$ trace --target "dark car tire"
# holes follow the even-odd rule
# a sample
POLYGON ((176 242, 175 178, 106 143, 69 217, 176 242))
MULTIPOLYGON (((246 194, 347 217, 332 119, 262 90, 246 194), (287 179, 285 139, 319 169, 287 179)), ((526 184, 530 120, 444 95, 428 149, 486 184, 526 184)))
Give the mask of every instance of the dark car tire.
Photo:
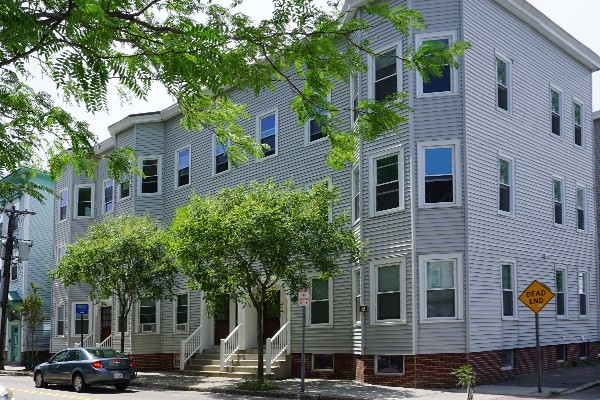
POLYGON ((116 384, 114 385, 117 391, 122 392, 126 390, 128 386, 128 383, 119 383, 121 384, 116 384))
POLYGON ((43 376, 42 372, 36 372, 34 379, 35 387, 38 388, 46 388, 47 386, 47 384, 44 379, 43 376))
POLYGON ((83 392, 87 389, 87 385, 82 375, 78 373, 73 376, 73 381, 72 381, 74 389, 77 393, 79 393, 83 392))

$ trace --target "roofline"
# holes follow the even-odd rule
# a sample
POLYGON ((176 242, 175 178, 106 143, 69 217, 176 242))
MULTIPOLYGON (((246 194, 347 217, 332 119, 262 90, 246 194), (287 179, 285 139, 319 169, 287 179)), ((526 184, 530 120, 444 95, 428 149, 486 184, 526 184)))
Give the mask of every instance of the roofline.
POLYGON ((593 120, 597 120, 600 119, 600 110, 599 110, 592 112, 592 118, 593 120))
POLYGON ((111 150, 115 147, 115 140, 111 137, 97 144, 93 147, 94 151, 94 154, 99 155, 111 150))
POLYGON ((124 130, 129 128, 136 124, 142 123, 163 122, 180 113, 180 109, 177 103, 170 106, 160 111, 156 111, 144 113, 131 114, 108 127, 108 130, 112 138, 114 139, 116 135, 124 130))

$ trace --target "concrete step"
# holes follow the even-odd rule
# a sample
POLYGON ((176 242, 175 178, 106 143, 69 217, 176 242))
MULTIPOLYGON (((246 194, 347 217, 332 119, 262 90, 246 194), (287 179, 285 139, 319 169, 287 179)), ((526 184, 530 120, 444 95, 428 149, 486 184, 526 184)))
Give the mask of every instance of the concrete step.
MULTIPOLYGON (((196 358, 196 357, 189 360, 188 364, 196 366, 209 365, 220 365, 220 360, 217 358, 196 358)), ((228 364, 236 366, 248 366, 257 365, 258 360, 233 359, 228 364)), ((274 363, 280 362, 284 362, 286 358, 278 358, 274 363)), ((265 359, 262 360, 266 363, 265 359)))
MULTIPOLYGON (((258 370, 257 366, 225 366, 225 372, 232 372, 241 373, 256 374, 257 370, 258 370)), ((206 372, 219 372, 221 366, 217 365, 206 365, 202 366, 187 366, 186 369, 187 370, 206 372)), ((275 364, 272 368, 274 374, 280 367, 275 364)), ((266 371, 266 367, 262 369, 266 371)))
POLYGON ((198 376, 215 377, 238 378, 243 378, 252 379, 256 378, 256 372, 252 373, 242 372, 224 372, 202 371, 186 370, 181 372, 182 375, 198 376))

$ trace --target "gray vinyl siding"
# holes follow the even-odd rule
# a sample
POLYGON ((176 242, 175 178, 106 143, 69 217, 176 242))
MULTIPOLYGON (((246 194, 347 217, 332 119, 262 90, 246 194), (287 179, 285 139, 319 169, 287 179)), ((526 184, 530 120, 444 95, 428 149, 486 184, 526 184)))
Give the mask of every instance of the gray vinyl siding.
MULTIPOLYGON (((139 124, 134 127, 135 137, 135 147, 138 157, 151 156, 160 156, 162 159, 162 170, 158 172, 161 174, 162 184, 159 190, 160 194, 142 194, 136 190, 134 198, 135 213, 147 213, 154 219, 158 221, 162 221, 164 209, 163 197, 171 188, 165 186, 165 180, 166 176, 164 150, 164 127, 163 123, 149 123, 145 124, 139 124)), ((137 175, 134 179, 137 189, 141 178, 137 175)))
MULTIPOLYGON (((593 138, 594 160, 595 182, 594 193, 596 210, 600 209, 600 145, 600 113, 596 111, 595 115, 596 119, 593 120, 593 132, 592 130, 593 138)), ((596 230, 600 229, 600 222, 597 217, 596 222, 596 230)), ((600 251, 600 250, 597 246, 597 251, 600 251)))
MULTIPOLYGON (((518 304, 518 320, 502 320, 500 262, 504 259, 515 259, 517 274, 517 296, 534 278, 555 289, 554 268, 567 267, 568 320, 556 319, 556 301, 551 301, 541 313, 541 340, 544 345, 577 342, 598 340, 597 312, 591 312, 589 318, 579 319, 577 307, 577 269, 587 268, 590 282, 597 283, 595 217, 591 115, 591 75, 589 70, 492 1, 464 0, 465 39, 473 45, 465 56, 466 84, 465 88, 468 210, 468 245, 470 348, 472 352, 534 345, 534 313, 518 304), (498 214, 498 153, 514 158, 516 174, 516 216, 507 217, 498 214), (496 74, 495 51, 512 61, 512 114, 495 109, 496 74), (566 192, 566 224, 564 229, 553 225, 552 175, 564 177, 566 192), (563 90, 563 137, 559 138, 550 133, 550 84, 563 90), (576 183, 586 184, 587 191, 588 233, 576 232, 576 183), (583 129, 585 148, 579 148, 573 144, 572 102, 574 97, 583 103, 585 120, 583 129)), ((590 310, 597 310, 597 284, 590 286, 590 310)))

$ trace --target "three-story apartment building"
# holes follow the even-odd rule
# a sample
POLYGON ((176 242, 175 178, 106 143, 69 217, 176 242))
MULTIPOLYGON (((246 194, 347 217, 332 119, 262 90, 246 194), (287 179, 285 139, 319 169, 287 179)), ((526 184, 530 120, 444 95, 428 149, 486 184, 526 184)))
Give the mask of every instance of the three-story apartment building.
MULTIPOLYGON (((108 127, 112 138, 100 145, 99 153, 121 146, 134 147, 147 178, 120 183, 108 180, 105 166, 100 164, 95 182, 69 173, 55 186, 67 199, 56 206, 55 234, 58 257, 64 244, 74 240, 90 223, 108 213, 147 213, 167 225, 192 193, 207 194, 255 179, 293 180, 303 186, 325 179, 338 189, 341 199, 332 212, 348 211, 354 232, 367 242, 368 261, 358 267, 342 260, 343 273, 327 282, 314 280, 306 328, 307 376, 358 379, 366 382, 413 386, 451 385, 450 370, 467 362, 475 367, 480 382, 534 369, 534 314, 516 299, 535 278, 556 292, 556 297, 541 313, 544 368, 554 368, 582 358, 597 358, 599 340, 597 246, 591 99, 591 72, 600 69, 600 58, 523 0, 397 0, 390 3, 420 10, 429 26, 404 38, 390 25, 367 15, 371 28, 365 34, 379 55, 367 58, 368 72, 352 76, 349 83, 339 82, 330 97, 341 108, 349 108, 362 98, 375 98, 401 90, 409 93, 410 122, 393 134, 360 144, 356 164, 334 172, 323 163, 329 145, 315 124, 300 126, 289 104, 293 94, 283 82, 257 96, 251 91, 230 90, 232 100, 246 104, 250 119, 241 122, 247 133, 272 148, 262 158, 232 169, 222 147, 209 132, 189 132, 181 128, 179 111, 175 105, 159 112, 132 115, 108 127), (462 39, 472 43, 457 69, 445 68, 442 76, 426 82, 414 71, 406 70, 393 55, 431 40, 447 43, 462 39)), ((255 311, 225 302, 215 317, 206 314, 200 293, 182 290, 173 301, 150 302, 141 298, 127 326, 128 350, 150 368, 175 368, 189 356, 180 341, 200 336, 198 352, 220 342, 238 327, 247 349, 255 346, 255 311)), ((84 287, 64 289, 56 282, 53 297, 56 308, 52 352, 80 341, 81 329, 90 344, 117 337, 115 303, 94 305, 82 325, 75 321, 74 304, 87 301, 84 287)), ((293 375, 300 374, 300 308, 281 290, 281 312, 270 315, 266 336, 272 337, 282 327, 288 330, 293 375)), ((349 17, 362 14, 360 1, 345 4, 349 17)), ((356 122, 356 114, 347 111, 348 129, 356 122)))

